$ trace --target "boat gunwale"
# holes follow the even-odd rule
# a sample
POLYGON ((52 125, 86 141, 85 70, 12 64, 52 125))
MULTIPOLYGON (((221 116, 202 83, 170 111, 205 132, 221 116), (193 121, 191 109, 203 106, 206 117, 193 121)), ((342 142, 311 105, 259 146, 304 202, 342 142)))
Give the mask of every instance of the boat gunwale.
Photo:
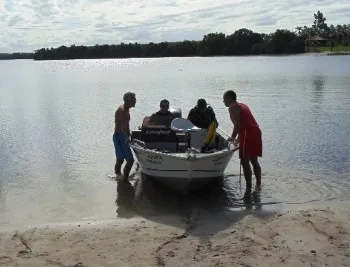
MULTIPOLYGON (((167 153, 146 148, 144 148, 140 146, 136 146, 130 143, 130 147, 134 150, 140 150, 144 152, 145 153, 156 154, 164 156, 171 158, 185 159, 187 160, 188 159, 188 155, 192 152, 187 152, 171 153, 167 153)), ((238 148, 235 148, 230 150, 228 149, 224 149, 210 153, 193 152, 196 156, 196 159, 202 159, 209 158, 214 156, 227 154, 228 156, 232 156, 234 153, 238 148)))

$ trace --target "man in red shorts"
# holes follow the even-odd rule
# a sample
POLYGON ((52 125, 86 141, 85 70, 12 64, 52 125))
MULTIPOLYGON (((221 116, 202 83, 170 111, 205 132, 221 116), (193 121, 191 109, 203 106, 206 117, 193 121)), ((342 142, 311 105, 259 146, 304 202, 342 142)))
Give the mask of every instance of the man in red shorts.
POLYGON ((246 182, 246 193, 250 193, 252 188, 252 171, 250 165, 251 162, 256 179, 256 190, 259 190, 261 185, 261 168, 258 161, 258 157, 262 157, 262 138, 261 131, 258 124, 247 105, 236 101, 236 93, 231 90, 224 92, 223 98, 225 106, 229 108, 230 117, 234 127, 232 135, 227 141, 235 141, 238 133, 239 155, 246 182))

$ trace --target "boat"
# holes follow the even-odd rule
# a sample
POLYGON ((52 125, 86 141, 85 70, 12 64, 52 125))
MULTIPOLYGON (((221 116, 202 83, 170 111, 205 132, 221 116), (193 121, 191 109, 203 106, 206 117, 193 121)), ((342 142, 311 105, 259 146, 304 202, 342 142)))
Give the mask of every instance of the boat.
POLYGON ((170 121, 166 122, 161 117, 156 119, 149 117, 145 117, 141 126, 136 130, 132 131, 130 145, 137 159, 137 163, 142 173, 157 180, 163 184, 175 190, 187 191, 200 188, 215 180, 222 178, 225 170, 234 153, 238 148, 231 143, 227 141, 227 136, 222 130, 214 128, 214 132, 210 133, 209 129, 202 129, 195 126, 187 119, 182 118, 180 109, 173 109, 169 110, 174 114, 175 118, 170 121), (210 147, 204 145, 208 138, 213 140, 210 147))

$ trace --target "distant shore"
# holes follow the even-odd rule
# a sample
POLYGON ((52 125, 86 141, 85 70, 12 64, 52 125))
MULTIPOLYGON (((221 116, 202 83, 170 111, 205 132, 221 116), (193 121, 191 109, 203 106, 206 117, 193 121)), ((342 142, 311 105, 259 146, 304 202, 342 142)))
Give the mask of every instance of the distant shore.
POLYGON ((34 53, 0 53, 0 60, 7 60, 24 59, 34 59, 34 53))
MULTIPOLYGON (((350 55, 350 51, 338 51, 334 52, 330 51, 324 51, 322 52, 307 52, 295 54, 268 54, 246 55, 230 55, 224 56, 226 55, 214 56, 205 56, 206 58, 215 57, 230 57, 247 56, 251 57, 258 56, 298 56, 302 55, 307 56, 333 56, 337 55, 339 56, 350 55)), ((71 58, 67 59, 49 59, 35 60, 32 55, 30 58, 28 55, 23 57, 9 58, 11 57, 5 58, 0 58, 0 62, 2 60, 11 60, 30 59, 36 61, 43 61, 64 60, 77 60, 82 59, 80 60, 93 59, 93 60, 100 59, 120 59, 141 58, 168 58, 166 57, 139 57, 117 58, 112 58, 108 57, 104 58, 103 57, 99 58, 79 58, 75 59, 71 58)), ((190 57, 205 57, 203 56, 187 56, 187 58, 190 57)), ((179 56, 175 58, 182 58, 179 56)))
POLYGON ((350 55, 350 51, 340 51, 336 52, 324 52, 328 54, 326 55, 350 55))
POLYGON ((124 221, 105 224, 96 224, 57 226, 50 226, 19 231, 6 231, 0 232, 0 266, 7 266, 92 266, 241 266, 350 266, 350 206, 348 202, 341 205, 330 205, 326 203, 320 203, 289 211, 272 213, 255 210, 240 209, 226 212, 226 215, 210 216, 204 219, 195 214, 185 220, 181 218, 152 218, 148 219, 140 218, 131 219, 128 223, 124 221))
POLYGON ((336 52, 330 51, 325 51, 321 52, 307 52, 303 53, 303 55, 318 56, 327 56, 344 55, 350 55, 350 51, 334 51, 336 52))

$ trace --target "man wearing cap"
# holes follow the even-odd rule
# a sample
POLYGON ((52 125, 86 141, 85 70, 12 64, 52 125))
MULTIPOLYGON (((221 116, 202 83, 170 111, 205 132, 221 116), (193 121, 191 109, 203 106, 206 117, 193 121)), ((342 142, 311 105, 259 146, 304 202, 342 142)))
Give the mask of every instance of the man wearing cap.
POLYGON ((187 119, 191 121, 196 127, 203 128, 209 128, 210 125, 213 121, 216 122, 216 127, 218 127, 218 123, 216 117, 216 116, 211 106, 207 105, 207 103, 205 99, 198 99, 197 104, 194 108, 191 109, 188 115, 187 119))

